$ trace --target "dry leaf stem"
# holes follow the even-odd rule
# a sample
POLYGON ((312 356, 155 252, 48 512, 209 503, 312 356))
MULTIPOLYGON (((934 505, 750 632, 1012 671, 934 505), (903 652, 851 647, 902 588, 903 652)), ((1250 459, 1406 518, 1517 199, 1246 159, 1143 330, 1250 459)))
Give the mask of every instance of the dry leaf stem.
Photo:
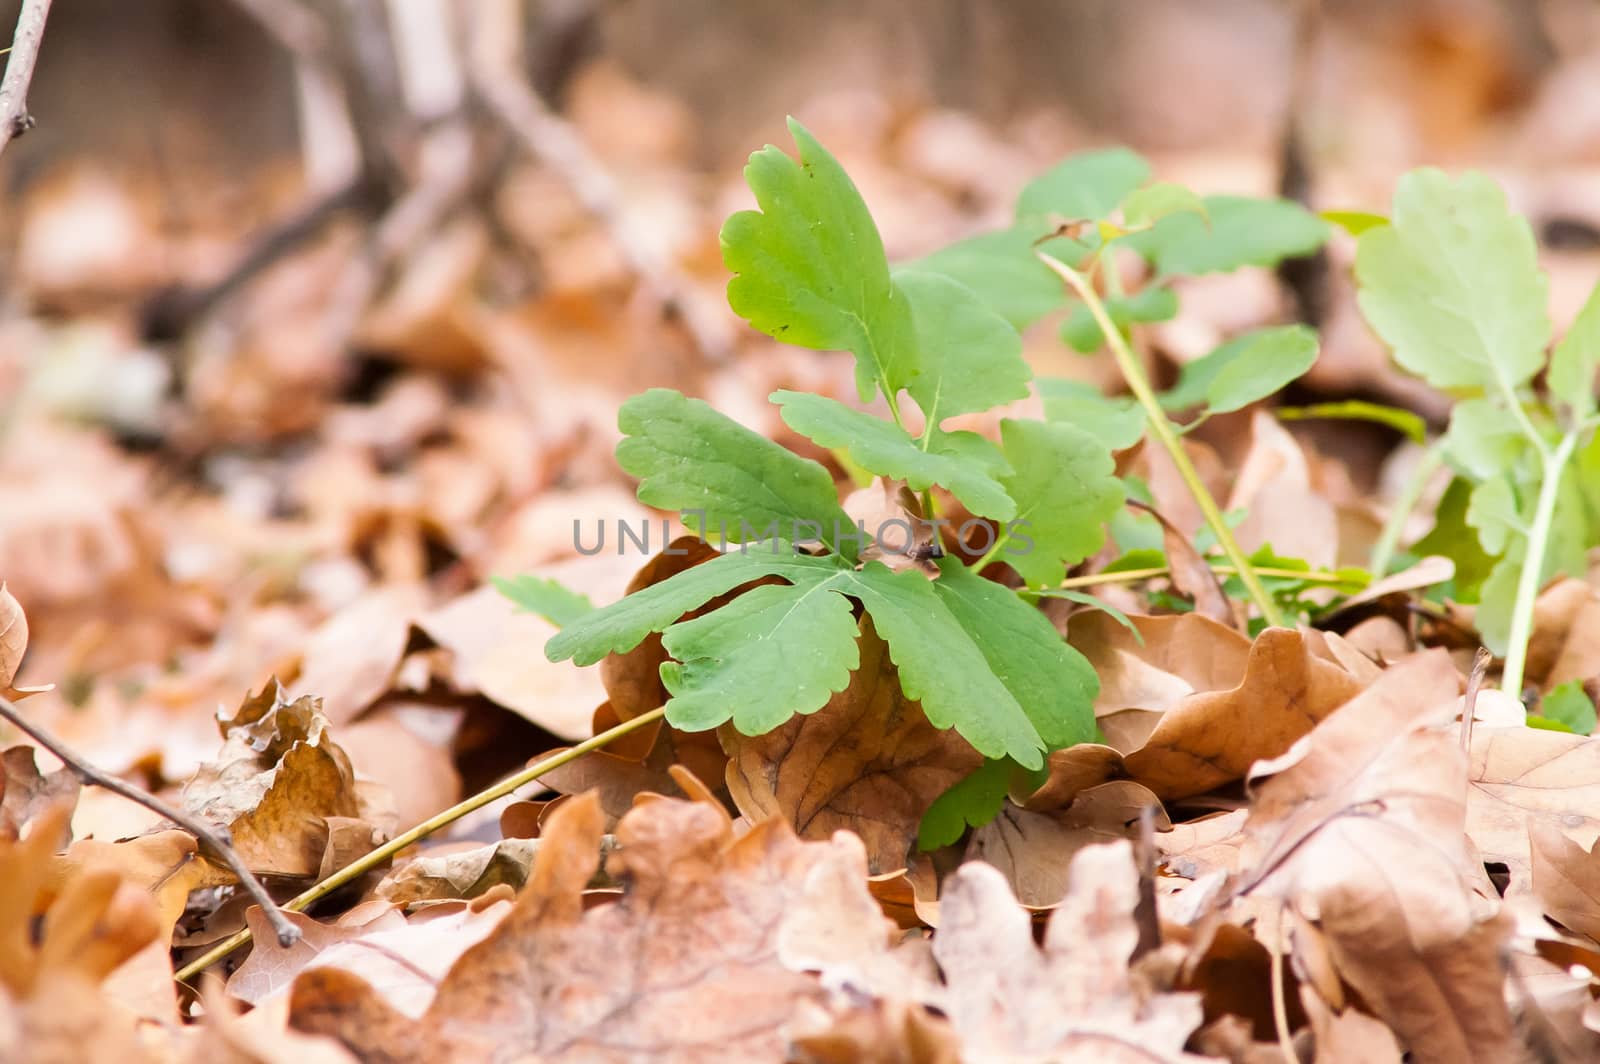
POLYGON ((13 41, 3 78, 0 82, 0 152, 12 140, 26 132, 35 123, 27 108, 27 93, 33 74, 52 0, 24 0, 16 24, 13 41))
MULTIPOLYGON (((403 850, 483 806, 506 795, 548 773, 633 731, 663 719, 666 707, 658 707, 588 739, 568 749, 542 759, 519 772, 427 819, 312 886, 283 905, 282 909, 300 913, 320 899, 387 861, 403 850)), ((225 939, 201 956, 177 971, 173 977, 180 982, 185 982, 250 941, 252 937, 247 928, 225 939)))
POLYGON ((172 806, 144 790, 120 778, 101 771, 81 758, 63 742, 41 726, 25 719, 14 703, 0 696, 0 715, 59 759, 84 785, 97 786, 126 798, 158 814, 194 836, 207 849, 221 858, 263 910, 284 948, 293 945, 300 937, 299 929, 286 919, 264 887, 246 866, 232 845, 226 828, 211 825, 172 806))
POLYGON ((1145 410, 1151 430, 1167 452, 1253 602, 1269 626, 1282 627, 1284 619, 1233 534, 1216 503, 1184 450, 1177 434, 1162 408, 1138 360, 1120 331, 1111 320, 1102 300, 1083 274, 1050 255, 1036 251, 1040 261, 1062 278, 1087 307, 1101 330, 1125 380, 1145 410))

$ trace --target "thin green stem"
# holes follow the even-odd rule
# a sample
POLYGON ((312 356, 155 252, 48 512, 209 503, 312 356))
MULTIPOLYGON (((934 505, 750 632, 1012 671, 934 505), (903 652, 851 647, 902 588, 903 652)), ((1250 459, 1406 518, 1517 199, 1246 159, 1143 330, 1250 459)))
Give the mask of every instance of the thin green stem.
POLYGON ((1229 528, 1221 512, 1183 448, 1175 429, 1163 410, 1137 358, 1108 315, 1103 302, 1082 274, 1050 255, 1036 251, 1037 257, 1068 284, 1089 309, 1098 324, 1127 383, 1145 410, 1152 431, 1169 455, 1223 551, 1235 568, 1250 597, 1269 626, 1282 627, 1283 617, 1229 528))
POLYGON ((1579 441, 1579 432, 1570 430, 1561 439, 1554 451, 1545 450, 1542 465, 1542 479, 1533 523, 1529 531, 1527 551, 1520 574, 1514 603, 1501 689, 1519 699, 1521 695, 1536 602, 1541 584, 1562 474, 1579 441))
POLYGON ((1443 462, 1444 441, 1441 436, 1426 447, 1393 503, 1370 557, 1369 568, 1375 579, 1386 575, 1406 524, 1427 485, 1443 462))
POLYGON ((1011 537, 1009 531, 1002 531, 991 548, 970 567, 974 573, 981 573, 983 569, 997 558, 1003 548, 1008 544, 1011 537))
POLYGON ((1554 454, 1549 445, 1533 424, 1522 402, 1516 394, 1514 388, 1505 380, 1497 378, 1500 389, 1513 417, 1517 422, 1520 429, 1530 442, 1543 461, 1548 462, 1554 454))
MULTIPOLYGON (((1068 590, 1124 583, 1132 583, 1169 576, 1171 568, 1164 566, 1104 572, 1069 578, 1060 582, 1055 589, 1068 590)), ((1258 567, 1254 570, 1258 576, 1299 580, 1308 583, 1336 585, 1356 583, 1348 575, 1320 570, 1299 570, 1265 567, 1258 567)), ((1207 562, 1212 571, 1223 576, 1237 575, 1237 570, 1232 565, 1207 562)), ((1050 590, 1028 592, 1048 595, 1050 590)))
MULTIPOLYGON (((664 718, 664 706, 617 725, 566 750, 546 758, 422 822, 311 887, 280 907, 286 911, 300 912, 338 888, 358 878, 390 859, 401 851, 462 817, 558 768, 631 732, 664 718)), ((176 972, 174 978, 184 983, 252 939, 247 929, 234 934, 176 972)))

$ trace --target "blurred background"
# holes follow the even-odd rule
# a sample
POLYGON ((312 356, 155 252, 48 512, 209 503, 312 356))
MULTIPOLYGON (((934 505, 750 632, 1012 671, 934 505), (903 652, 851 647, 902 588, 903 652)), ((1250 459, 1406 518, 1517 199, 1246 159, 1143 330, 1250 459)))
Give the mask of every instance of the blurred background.
MULTIPOLYGON (((216 746, 211 714, 272 677, 325 698, 343 744, 375 773, 439 775, 442 793, 410 796, 427 811, 556 742, 587 735, 599 679, 540 659, 544 621, 512 615, 484 580, 536 568, 608 602, 620 594, 638 558, 574 558, 571 521, 645 516, 611 459, 617 404, 644 386, 673 385, 793 445, 763 398, 780 385, 849 395, 847 360, 776 346, 728 314, 716 231, 725 215, 749 204, 741 163, 797 116, 842 159, 878 219, 892 258, 912 257, 1006 220, 1021 184, 1073 150, 1123 143, 1149 155, 1159 176, 1211 192, 1290 195, 1319 208, 1385 209, 1396 175, 1420 163, 1489 169, 1545 241, 1558 324, 1575 313, 1600 267, 1600 11, 1589 0, 1019 0, 1001 5, 967 0, 675 0, 55 0, 28 102, 39 124, 0 154, 0 573, 27 612, 33 640, 20 682, 59 685, 28 705, 110 768, 138 767, 155 784, 183 777, 216 746)), ((1445 403, 1395 372, 1354 314, 1345 241, 1296 278, 1252 271, 1185 282, 1182 317, 1148 330, 1144 353, 1165 375, 1242 328, 1301 317, 1323 329, 1323 355, 1296 398, 1362 397, 1409 406, 1438 421, 1445 403)), ((1369 520, 1406 451, 1388 429, 1296 427, 1330 464, 1318 489, 1369 520)), ((1039 369, 1115 386, 1101 362, 1065 353, 1049 323, 1027 339, 1039 369)), ((1226 463, 1239 431, 1220 418, 1208 437, 1226 463)), ((0 26, 11 26, 20 5, 0 2, 0 26)))

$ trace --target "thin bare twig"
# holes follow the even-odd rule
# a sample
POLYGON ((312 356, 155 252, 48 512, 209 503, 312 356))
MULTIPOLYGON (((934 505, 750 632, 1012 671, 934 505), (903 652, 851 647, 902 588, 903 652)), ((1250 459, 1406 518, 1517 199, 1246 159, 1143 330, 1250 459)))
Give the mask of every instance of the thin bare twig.
POLYGON ((52 0, 24 0, 16 25, 13 42, 3 78, 0 82, 0 152, 12 140, 20 136, 34 125, 34 120, 27 108, 27 91, 32 78, 46 21, 52 0))
POLYGON ((1465 754, 1469 753, 1477 697, 1494 656, 1487 648, 1480 646, 1475 654, 1473 666, 1469 675, 1463 699, 1460 739, 1461 750, 1465 754))
POLYGON ((149 809, 196 837, 199 842, 223 860, 263 910, 285 948, 300 939, 300 930, 285 917, 259 880, 253 875, 233 848, 226 827, 208 825, 125 780, 101 771, 84 760, 45 728, 24 718, 14 703, 0 696, 0 715, 59 759, 83 784, 101 787, 149 809))

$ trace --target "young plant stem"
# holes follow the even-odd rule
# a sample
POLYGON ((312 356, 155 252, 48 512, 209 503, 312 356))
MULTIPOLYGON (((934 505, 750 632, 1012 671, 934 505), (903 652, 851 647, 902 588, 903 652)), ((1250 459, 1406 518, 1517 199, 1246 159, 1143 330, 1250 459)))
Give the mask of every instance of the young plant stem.
POLYGON ((1555 449, 1542 451, 1542 479, 1533 522, 1529 530, 1527 551, 1519 577, 1514 603, 1502 680, 1502 691, 1521 699, 1524 676, 1536 602, 1542 582, 1544 567, 1562 474, 1579 441, 1580 434, 1575 428, 1563 436, 1555 449))
MULTIPOLYGON (((548 773, 631 732, 661 720, 665 713, 665 706, 651 711, 617 725, 566 750, 542 759, 534 764, 420 823, 306 890, 281 906, 287 911, 300 912, 338 888, 359 878, 410 846, 483 806, 502 797, 548 773)), ((252 936, 247 929, 234 934, 177 971, 174 976, 176 981, 185 982, 250 941, 252 936)))
POLYGON ((1370 558, 1369 569, 1376 580, 1387 575, 1388 568, 1399 545, 1400 537, 1409 518, 1428 483, 1443 462, 1444 443, 1442 437, 1426 447, 1393 503, 1370 558))
POLYGON ((0 716, 26 734, 56 757, 86 786, 96 786, 115 793, 152 811, 193 835, 205 849, 222 859, 246 890, 262 908, 281 945, 288 948, 300 939, 299 929, 284 917, 261 882, 253 875, 232 845, 227 829, 218 825, 211 825, 176 808, 144 790, 118 777, 102 771, 87 762, 45 728, 24 718, 14 703, 0 696, 0 716))
POLYGON ((1183 448, 1177 432, 1163 410, 1137 358, 1120 331, 1111 320, 1103 302, 1085 276, 1054 257, 1037 251, 1036 257, 1063 280, 1085 304, 1099 326, 1126 381, 1145 411, 1151 430, 1169 455, 1223 551, 1234 567, 1249 596, 1269 626, 1282 627, 1283 617, 1229 528, 1221 512, 1183 448))
MULTIPOLYGON (((1169 576, 1169 567, 1159 566, 1097 573, 1068 578, 1060 582, 1055 589, 1068 590, 1123 583, 1132 583, 1169 576)), ((1299 580, 1304 582, 1334 585, 1353 583, 1348 577, 1338 573, 1315 570, 1297 570, 1267 567, 1258 567, 1254 570, 1258 576, 1299 580)), ((1237 575, 1237 569, 1232 565, 1207 562, 1214 573, 1225 576, 1237 575)), ((1053 588, 1029 593, 1048 595, 1053 588)))

